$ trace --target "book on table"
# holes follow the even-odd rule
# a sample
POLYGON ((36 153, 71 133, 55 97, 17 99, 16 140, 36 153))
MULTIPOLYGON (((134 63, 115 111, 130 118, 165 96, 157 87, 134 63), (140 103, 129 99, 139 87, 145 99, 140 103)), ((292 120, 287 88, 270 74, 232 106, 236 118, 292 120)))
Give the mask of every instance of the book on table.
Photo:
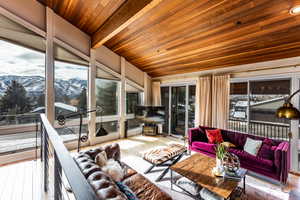
POLYGON ((234 172, 226 171, 224 174, 224 178, 233 180, 240 181, 243 177, 243 170, 240 169, 234 172))

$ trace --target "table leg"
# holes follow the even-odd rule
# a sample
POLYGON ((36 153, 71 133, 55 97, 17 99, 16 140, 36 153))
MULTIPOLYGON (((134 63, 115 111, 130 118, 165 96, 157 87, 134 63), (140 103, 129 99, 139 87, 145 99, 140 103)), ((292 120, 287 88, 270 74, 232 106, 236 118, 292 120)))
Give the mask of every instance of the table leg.
POLYGON ((171 190, 173 190, 173 172, 174 171, 170 170, 171 176, 171 180, 170 178, 171 184, 171 190))
POLYGON ((243 193, 246 194, 246 174, 243 179, 243 193))

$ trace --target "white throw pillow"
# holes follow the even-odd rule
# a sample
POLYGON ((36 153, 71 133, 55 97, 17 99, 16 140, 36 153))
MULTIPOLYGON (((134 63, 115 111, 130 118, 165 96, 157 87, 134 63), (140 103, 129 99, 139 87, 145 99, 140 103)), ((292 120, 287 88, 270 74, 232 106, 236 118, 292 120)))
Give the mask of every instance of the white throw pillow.
POLYGON ((115 181, 119 182, 123 180, 124 176, 124 172, 118 161, 116 161, 113 159, 109 159, 106 164, 106 165, 102 167, 102 171, 110 175, 114 181, 115 181))
POLYGON ((107 156, 105 151, 101 151, 103 152, 98 153, 96 157, 95 158, 95 163, 101 167, 105 166, 107 163, 107 156))
POLYGON ((260 140, 254 140, 250 138, 247 138, 246 142, 244 146, 244 151, 245 151, 250 154, 256 156, 262 144, 262 141, 260 140))

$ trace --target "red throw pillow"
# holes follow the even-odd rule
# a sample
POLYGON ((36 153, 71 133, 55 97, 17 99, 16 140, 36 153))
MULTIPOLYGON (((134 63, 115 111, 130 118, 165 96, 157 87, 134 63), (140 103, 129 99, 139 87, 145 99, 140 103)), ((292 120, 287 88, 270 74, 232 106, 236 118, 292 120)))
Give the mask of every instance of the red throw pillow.
POLYGON ((221 130, 219 129, 216 129, 212 130, 206 130, 206 133, 209 143, 215 144, 217 143, 221 143, 223 142, 222 133, 221 135, 221 130))

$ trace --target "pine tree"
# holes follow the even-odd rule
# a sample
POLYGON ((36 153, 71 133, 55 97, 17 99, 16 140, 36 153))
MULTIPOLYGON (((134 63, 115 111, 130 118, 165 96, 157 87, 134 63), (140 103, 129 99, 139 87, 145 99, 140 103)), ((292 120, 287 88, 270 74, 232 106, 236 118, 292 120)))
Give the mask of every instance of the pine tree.
POLYGON ((7 89, 1 99, 0 102, 2 110, 2 111, 11 113, 16 114, 20 114, 28 112, 31 110, 31 106, 29 98, 27 97, 27 93, 23 85, 19 83, 15 80, 13 80, 9 86, 8 85, 7 89))
POLYGON ((86 88, 82 88, 81 92, 77 99, 78 101, 78 105, 79 109, 84 110, 88 109, 87 108, 87 92, 86 88))
POLYGON ((38 96, 36 102, 37 100, 37 106, 44 106, 45 104, 45 98, 44 94, 40 94, 42 95, 38 96))

